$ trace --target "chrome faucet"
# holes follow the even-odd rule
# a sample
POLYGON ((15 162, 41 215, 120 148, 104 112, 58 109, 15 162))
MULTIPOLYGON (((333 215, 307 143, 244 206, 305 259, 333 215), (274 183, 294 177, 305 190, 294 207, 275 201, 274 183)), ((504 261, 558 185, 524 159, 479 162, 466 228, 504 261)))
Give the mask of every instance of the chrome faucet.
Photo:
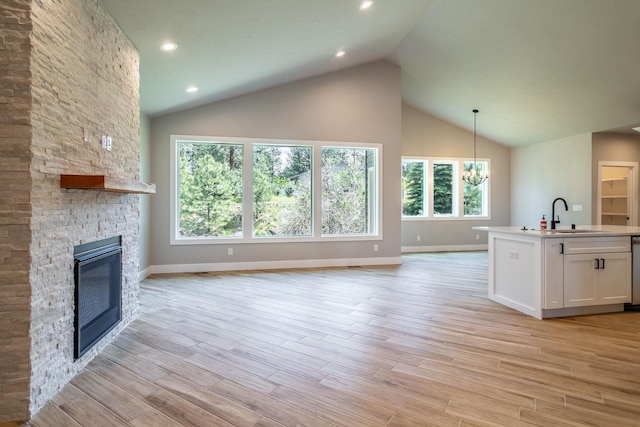
POLYGON ((553 201, 552 206, 552 211, 551 230, 556 229, 556 224, 560 223, 559 215, 557 220, 556 221, 555 210, 555 203, 559 200, 561 200, 564 204, 565 210, 568 211, 568 206, 566 200, 560 197, 558 197, 553 201))

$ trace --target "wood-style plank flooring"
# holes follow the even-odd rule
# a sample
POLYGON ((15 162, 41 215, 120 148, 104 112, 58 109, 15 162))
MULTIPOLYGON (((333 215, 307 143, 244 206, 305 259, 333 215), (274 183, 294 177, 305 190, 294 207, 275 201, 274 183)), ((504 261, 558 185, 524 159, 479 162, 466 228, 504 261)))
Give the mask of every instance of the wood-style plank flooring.
POLYGON ((64 388, 28 424, 32 426, 341 426, 640 426, 640 313, 630 312, 539 321, 487 300, 487 253, 467 253, 415 254, 403 256, 403 266, 166 275, 146 279, 141 286, 141 315, 125 331, 64 388))

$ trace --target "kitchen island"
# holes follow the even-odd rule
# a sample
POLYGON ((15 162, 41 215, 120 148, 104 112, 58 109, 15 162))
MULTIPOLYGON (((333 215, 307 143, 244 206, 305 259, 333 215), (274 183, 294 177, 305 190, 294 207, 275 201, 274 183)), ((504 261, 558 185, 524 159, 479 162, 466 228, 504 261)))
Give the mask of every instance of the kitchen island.
POLYGON ((590 225, 552 230, 529 229, 525 227, 474 227, 474 230, 487 231, 489 235, 488 243, 489 257, 488 297, 492 300, 539 319, 566 316, 615 312, 623 311, 625 303, 631 302, 632 259, 631 252, 631 236, 640 235, 640 227, 590 225))

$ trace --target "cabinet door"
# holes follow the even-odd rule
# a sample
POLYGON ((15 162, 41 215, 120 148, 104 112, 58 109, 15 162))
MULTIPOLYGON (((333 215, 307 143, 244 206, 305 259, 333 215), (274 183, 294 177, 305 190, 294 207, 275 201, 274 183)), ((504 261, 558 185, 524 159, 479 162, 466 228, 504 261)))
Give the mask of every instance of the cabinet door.
POLYGON ((563 283, 564 270, 563 239, 544 239, 544 267, 543 290, 543 307, 546 309, 562 308, 564 306, 563 283))
POLYGON ((598 271, 598 304, 614 304, 631 302, 631 253, 612 253, 610 254, 600 254, 601 259, 600 268, 598 271))
POLYGON ((564 260, 564 307, 574 307, 595 305, 598 304, 597 279, 596 274, 599 270, 595 270, 595 261, 599 254, 583 254, 581 255, 565 255, 564 260))

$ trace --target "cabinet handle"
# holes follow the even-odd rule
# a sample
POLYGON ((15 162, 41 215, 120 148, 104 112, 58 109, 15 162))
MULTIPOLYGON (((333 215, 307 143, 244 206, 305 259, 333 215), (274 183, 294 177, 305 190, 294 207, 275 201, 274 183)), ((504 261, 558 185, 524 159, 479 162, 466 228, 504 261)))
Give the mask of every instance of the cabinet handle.
POLYGON ((564 254, 564 243, 560 243, 560 254, 564 254))
POLYGON ((601 260, 601 269, 605 269, 605 259, 603 258, 599 259, 601 260))
POLYGON ((595 259, 594 262, 595 260, 595 269, 600 269, 600 264, 599 259, 595 259))

